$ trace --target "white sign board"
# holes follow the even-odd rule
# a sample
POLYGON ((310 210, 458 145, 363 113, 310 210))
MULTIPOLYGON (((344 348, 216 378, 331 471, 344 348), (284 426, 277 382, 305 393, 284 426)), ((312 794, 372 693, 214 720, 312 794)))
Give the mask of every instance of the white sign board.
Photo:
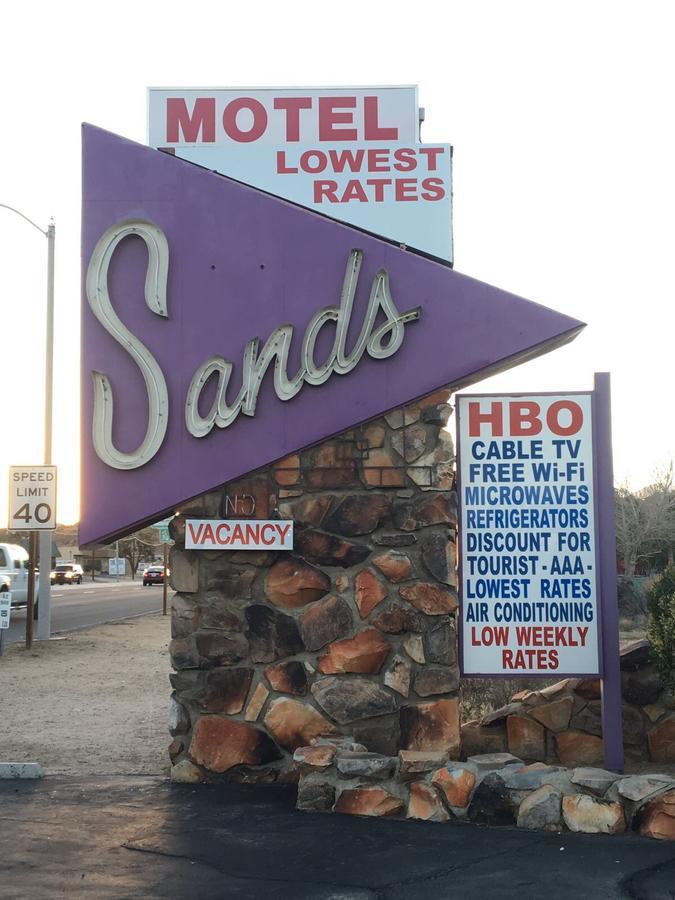
POLYGON ((0 629, 8 629, 10 625, 11 613, 11 592, 5 591, 0 593, 0 629))
POLYGON ((126 574, 126 558, 110 558, 108 561, 108 571, 109 575, 122 576, 126 574))
POLYGON ((185 549, 221 550, 293 550, 293 520, 258 520, 187 519, 185 533, 185 549))
POLYGON ((56 528, 56 511, 57 467, 49 465, 39 466, 11 466, 9 473, 9 529, 13 531, 28 530, 52 530, 56 528))
POLYGON ((460 559, 462 635, 462 672, 466 675, 576 675, 599 674, 599 603, 596 572, 592 408, 590 394, 562 394, 558 395, 458 396, 458 428, 461 543, 460 559))
POLYGON ((452 261, 452 218, 451 147, 447 144, 421 145, 419 139, 417 87, 268 89, 149 89, 149 145, 173 151, 177 156, 226 175, 336 219, 445 260, 452 261))

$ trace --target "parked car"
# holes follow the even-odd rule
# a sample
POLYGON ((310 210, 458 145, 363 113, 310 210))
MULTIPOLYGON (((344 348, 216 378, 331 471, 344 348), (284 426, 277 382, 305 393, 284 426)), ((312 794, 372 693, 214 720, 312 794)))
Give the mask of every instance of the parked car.
POLYGON ((83 569, 80 565, 71 563, 65 564, 58 564, 51 573, 50 580, 52 584, 82 584, 83 578, 83 569))
MULTIPOLYGON (((12 607, 26 606, 27 602, 28 584, 28 552, 22 547, 14 544, 0 543, 0 580, 5 584, 9 583, 9 588, 12 594, 12 607)), ((39 577, 36 573, 35 581, 36 599, 39 588, 39 577)), ((37 601, 35 606, 37 610, 37 601)))
MULTIPOLYGON (((164 565, 153 565, 145 569, 143 573, 143 586, 149 586, 155 584, 163 584, 164 578, 164 565)), ((167 576, 169 575, 169 571, 167 569, 167 576)))

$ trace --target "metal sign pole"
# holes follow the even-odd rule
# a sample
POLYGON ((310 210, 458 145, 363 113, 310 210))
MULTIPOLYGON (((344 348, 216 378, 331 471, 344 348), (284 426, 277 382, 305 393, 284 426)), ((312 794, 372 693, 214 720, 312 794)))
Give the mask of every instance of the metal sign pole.
POLYGON ((163 545, 163 564, 164 568, 163 573, 163 615, 166 616, 168 608, 168 577, 167 573, 168 559, 167 545, 166 541, 163 545))
POLYGON ((598 549, 597 553, 599 572, 601 603, 602 678, 601 683, 602 729, 603 734, 605 767, 610 770, 622 772, 624 767, 623 729, 622 724, 622 697, 619 646, 619 625, 616 556, 616 515, 614 490, 611 421, 611 390, 609 373, 596 373, 593 394, 596 495, 598 549))
POLYGON ((31 649, 33 638, 33 627, 35 603, 35 578, 36 556, 37 541, 38 533, 32 529, 29 536, 29 560, 28 564, 29 568, 28 576, 27 597, 26 628, 26 638, 25 636, 26 649, 31 649))

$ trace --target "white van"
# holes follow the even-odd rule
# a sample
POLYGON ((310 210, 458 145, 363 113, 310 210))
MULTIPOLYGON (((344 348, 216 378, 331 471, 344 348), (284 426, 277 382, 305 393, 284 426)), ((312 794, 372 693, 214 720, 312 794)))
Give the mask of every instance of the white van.
MULTIPOLYGON (((12 593, 12 606, 25 606, 27 602, 28 578, 28 563, 29 559, 27 551, 19 545, 0 543, 0 582, 9 583, 9 588, 12 593)), ((40 577, 36 574, 36 601, 40 577)))

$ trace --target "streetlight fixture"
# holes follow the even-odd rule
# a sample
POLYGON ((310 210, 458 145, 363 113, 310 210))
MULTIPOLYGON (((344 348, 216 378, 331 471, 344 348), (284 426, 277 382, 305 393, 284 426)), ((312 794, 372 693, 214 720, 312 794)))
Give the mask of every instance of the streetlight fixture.
MULTIPOLYGON (((52 459, 52 417, 53 395, 53 339, 54 317, 54 268, 55 226, 52 218, 46 230, 19 210, 5 203, 0 203, 0 208, 6 209, 16 214, 26 221, 47 238, 48 261, 47 268, 47 303, 46 336, 45 391, 44 445, 44 463, 50 466, 52 459)), ((39 595, 37 637, 40 640, 48 640, 51 632, 51 596, 50 583, 52 536, 50 531, 41 531, 39 537, 39 565, 42 576, 39 582, 39 595)))

